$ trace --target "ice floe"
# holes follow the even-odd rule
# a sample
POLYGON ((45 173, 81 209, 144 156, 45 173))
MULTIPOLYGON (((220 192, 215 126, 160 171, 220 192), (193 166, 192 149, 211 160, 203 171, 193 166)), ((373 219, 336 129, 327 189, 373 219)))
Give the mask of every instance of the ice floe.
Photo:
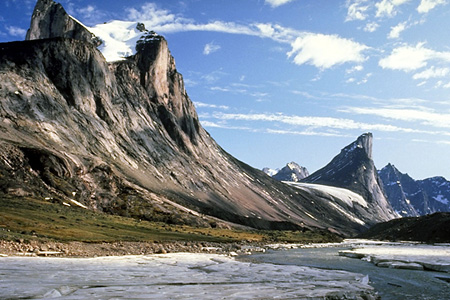
POLYGON ((142 299, 298 299, 322 299, 329 297, 336 299, 376 299, 377 295, 372 287, 368 285, 368 277, 362 274, 333 270, 324 270, 301 266, 243 262, 226 256, 213 254, 195 254, 180 253, 159 255, 88 258, 45 258, 9 257, 0 259, 0 273, 2 277, 0 284, 0 299, 15 298, 40 299, 54 298, 67 299, 109 299, 113 298, 142 299))
POLYGON ((384 267, 404 269, 421 270, 430 270, 442 272, 450 272, 450 246, 445 244, 435 245, 429 245, 407 242, 394 243, 384 242, 355 240, 351 241, 346 241, 354 248, 350 250, 343 250, 339 252, 340 255, 355 258, 363 259, 371 262, 380 267, 384 267))

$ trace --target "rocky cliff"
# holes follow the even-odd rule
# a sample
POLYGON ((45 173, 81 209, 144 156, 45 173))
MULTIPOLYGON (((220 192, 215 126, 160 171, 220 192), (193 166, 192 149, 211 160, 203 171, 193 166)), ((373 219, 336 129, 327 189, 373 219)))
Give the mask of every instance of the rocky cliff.
MULTIPOLYGON (((45 199, 59 205, 69 205, 142 219, 207 226, 211 224, 224 225, 229 222, 265 229, 322 229, 345 234, 353 234, 364 228, 360 223, 330 208, 327 200, 311 191, 292 188, 239 161, 224 151, 200 125, 195 109, 185 90, 182 76, 177 70, 165 38, 150 32, 139 42, 136 54, 117 62, 108 63, 92 41, 87 29, 67 15, 62 7, 49 0, 38 0, 26 41, 0 44, 0 194, 17 197, 25 201, 29 198, 45 199)), ((373 220, 385 219, 383 215, 373 220)))
POLYGON ((439 212, 445 212, 450 211, 450 182, 442 177, 435 177, 422 180, 415 180, 407 174, 402 174, 393 164, 389 164, 379 171, 379 175, 382 180, 387 197, 390 202, 396 211, 403 216, 414 217, 439 212))
POLYGON ((102 42, 98 39, 80 23, 72 17, 66 13, 62 5, 51 0, 38 0, 32 16, 32 19, 29 30, 27 31, 26 40, 32 40, 50 38, 59 37, 72 38, 95 44, 97 47, 102 42))
POLYGON ((366 200, 368 207, 363 209, 357 205, 353 208, 354 212, 363 220, 372 224, 377 222, 389 220, 399 216, 395 212, 385 196, 381 181, 379 177, 372 158, 372 149, 373 137, 371 133, 366 133, 357 138, 358 139, 341 150, 341 151, 329 164, 302 180, 302 182, 320 184, 338 187, 348 189, 360 195, 366 200))

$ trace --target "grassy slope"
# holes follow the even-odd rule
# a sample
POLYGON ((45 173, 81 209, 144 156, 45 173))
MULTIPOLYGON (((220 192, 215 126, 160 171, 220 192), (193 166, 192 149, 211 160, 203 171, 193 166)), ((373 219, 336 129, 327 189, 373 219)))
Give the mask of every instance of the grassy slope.
POLYGON ((417 217, 411 217, 396 219, 387 222, 376 224, 368 230, 360 235, 360 237, 365 238, 396 241, 400 240, 417 241, 428 243, 450 243, 450 212, 440 212, 434 214, 417 217))
POLYGON ((141 221, 134 219, 93 212, 79 207, 71 207, 32 198, 18 198, 7 196, 0 196, 0 239, 9 240, 24 239, 28 240, 32 239, 61 241, 65 242, 72 241, 96 242, 133 241, 197 241, 223 242, 252 241, 303 242, 321 242, 337 240, 336 237, 326 233, 318 233, 310 231, 302 232, 280 231, 249 231, 215 228, 201 228, 182 225, 170 225, 158 222, 141 221))

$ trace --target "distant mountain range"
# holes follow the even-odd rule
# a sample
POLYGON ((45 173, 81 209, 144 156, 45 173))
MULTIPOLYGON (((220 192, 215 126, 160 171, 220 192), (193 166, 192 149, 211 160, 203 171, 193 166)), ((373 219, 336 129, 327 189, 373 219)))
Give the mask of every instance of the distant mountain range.
POLYGON ((382 180, 386 194, 392 206, 400 215, 413 217, 430 214, 437 212, 446 212, 450 211, 450 182, 443 177, 434 177, 421 180, 415 180, 407 174, 402 174, 393 164, 389 164, 379 171, 379 175, 382 180))
POLYGON ((398 217, 385 196, 380 179, 372 159, 372 143, 373 137, 371 133, 366 133, 357 138, 357 140, 342 149, 340 153, 331 160, 331 162, 321 169, 302 179, 296 181, 289 178, 297 178, 297 174, 298 170, 303 168, 294 163, 289 164, 273 176, 275 178, 283 170, 283 177, 277 177, 291 185, 304 190, 308 189, 323 192, 324 197, 336 197, 341 201, 340 206, 334 208, 349 217, 362 223, 372 225, 378 222, 383 222, 398 217))
POLYGON ((291 162, 287 164, 283 168, 274 170, 275 169, 265 168, 264 167, 263 172, 264 172, 275 179, 281 181, 288 181, 297 182, 304 178, 305 178, 310 175, 309 174, 308 170, 304 167, 301 166, 294 162, 291 162))
POLYGON ((416 181, 407 174, 402 174, 394 165, 389 164, 377 172, 371 158, 371 134, 364 134, 355 142, 344 148, 328 165, 308 176, 298 179, 299 170, 307 170, 294 162, 290 163, 279 171, 272 172, 267 168, 263 169, 267 174, 280 181, 293 182, 314 183, 348 189, 389 209, 386 200, 398 216, 405 217, 412 217, 421 216, 438 212, 450 212, 450 182, 443 177, 434 177, 416 181))

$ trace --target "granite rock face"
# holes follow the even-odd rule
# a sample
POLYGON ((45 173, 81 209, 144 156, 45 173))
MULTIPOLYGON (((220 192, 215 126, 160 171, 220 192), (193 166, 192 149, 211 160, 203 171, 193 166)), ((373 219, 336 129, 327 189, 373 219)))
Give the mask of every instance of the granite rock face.
POLYGON ((93 43, 97 46, 101 44, 101 41, 99 40, 80 23, 72 17, 66 13, 62 5, 51 0, 38 0, 33 13, 29 30, 27 31, 26 40, 46 39, 47 38, 62 37, 75 39, 93 43))

